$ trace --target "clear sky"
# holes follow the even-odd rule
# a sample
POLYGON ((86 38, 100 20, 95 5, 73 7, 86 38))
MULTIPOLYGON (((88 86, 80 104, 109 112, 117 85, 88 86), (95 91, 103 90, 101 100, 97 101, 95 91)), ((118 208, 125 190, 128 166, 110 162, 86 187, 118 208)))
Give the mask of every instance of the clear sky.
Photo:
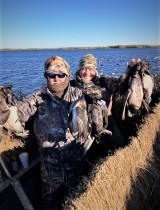
POLYGON ((144 44, 155 45, 160 44, 160 0, 0 0, 0 48, 48 48, 71 47, 91 47, 116 45, 125 44, 123 45, 132 44, 144 44))

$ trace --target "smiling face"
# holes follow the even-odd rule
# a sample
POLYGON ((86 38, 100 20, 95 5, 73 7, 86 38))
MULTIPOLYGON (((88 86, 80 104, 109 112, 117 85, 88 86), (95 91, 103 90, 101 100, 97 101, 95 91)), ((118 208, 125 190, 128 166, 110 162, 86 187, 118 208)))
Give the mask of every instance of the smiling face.
POLYGON ((91 68, 85 67, 86 68, 81 68, 79 72, 80 76, 82 79, 83 80, 87 82, 91 81, 92 79, 95 75, 95 70, 91 68))
POLYGON ((79 64, 79 71, 80 77, 81 77, 83 81, 87 82, 91 81, 94 76, 96 75, 97 63, 96 59, 92 54, 88 54, 86 55, 85 55, 80 59, 79 64))

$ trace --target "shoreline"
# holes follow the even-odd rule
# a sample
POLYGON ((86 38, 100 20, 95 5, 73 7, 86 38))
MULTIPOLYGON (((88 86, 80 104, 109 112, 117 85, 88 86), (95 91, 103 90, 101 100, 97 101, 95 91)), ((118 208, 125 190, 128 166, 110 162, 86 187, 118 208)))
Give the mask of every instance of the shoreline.
POLYGON ((122 49, 123 48, 160 48, 160 45, 114 45, 112 46, 105 46, 89 47, 68 47, 52 48, 1 48, 0 51, 16 51, 20 50, 18 51, 25 50, 83 50, 98 49, 103 49, 118 48, 122 49))

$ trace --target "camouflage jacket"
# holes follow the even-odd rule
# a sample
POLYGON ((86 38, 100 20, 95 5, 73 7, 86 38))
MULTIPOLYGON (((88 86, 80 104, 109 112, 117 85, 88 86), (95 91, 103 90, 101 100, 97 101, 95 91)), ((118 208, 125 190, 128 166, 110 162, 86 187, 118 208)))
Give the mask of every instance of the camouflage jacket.
POLYGON ((21 120, 26 123, 31 116, 35 115, 34 122, 34 130, 40 149, 41 162, 45 164, 46 163, 54 165, 57 167, 68 168, 73 168, 80 164, 84 158, 84 150, 82 144, 77 144, 75 140, 71 134, 68 128, 68 116, 70 108, 71 103, 80 97, 82 93, 82 91, 76 87, 72 87, 69 85, 62 99, 60 101, 54 96, 50 93, 46 87, 43 88, 39 91, 34 94, 28 95, 23 102, 19 101, 18 104, 18 109, 22 112, 21 120))
POLYGON ((113 77, 108 77, 104 75, 99 77, 98 75, 94 76, 92 80, 88 83, 84 83, 81 78, 78 71, 77 73, 76 71, 75 78, 75 79, 70 81, 72 85, 73 86, 77 87, 83 90, 83 89, 96 85, 101 87, 102 91, 102 95, 104 102, 105 100, 108 106, 110 99, 110 98, 112 94, 116 94, 119 90, 119 80, 117 78, 113 77))

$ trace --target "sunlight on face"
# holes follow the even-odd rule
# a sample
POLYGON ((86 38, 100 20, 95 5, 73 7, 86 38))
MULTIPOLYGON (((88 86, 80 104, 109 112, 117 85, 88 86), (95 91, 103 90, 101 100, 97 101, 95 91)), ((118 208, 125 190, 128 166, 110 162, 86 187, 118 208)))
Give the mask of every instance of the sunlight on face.
POLYGON ((90 68, 84 68, 80 69, 80 73, 79 71, 80 75, 80 78, 81 76, 82 80, 89 81, 87 82, 91 81, 91 80, 95 75, 95 70, 90 68))

